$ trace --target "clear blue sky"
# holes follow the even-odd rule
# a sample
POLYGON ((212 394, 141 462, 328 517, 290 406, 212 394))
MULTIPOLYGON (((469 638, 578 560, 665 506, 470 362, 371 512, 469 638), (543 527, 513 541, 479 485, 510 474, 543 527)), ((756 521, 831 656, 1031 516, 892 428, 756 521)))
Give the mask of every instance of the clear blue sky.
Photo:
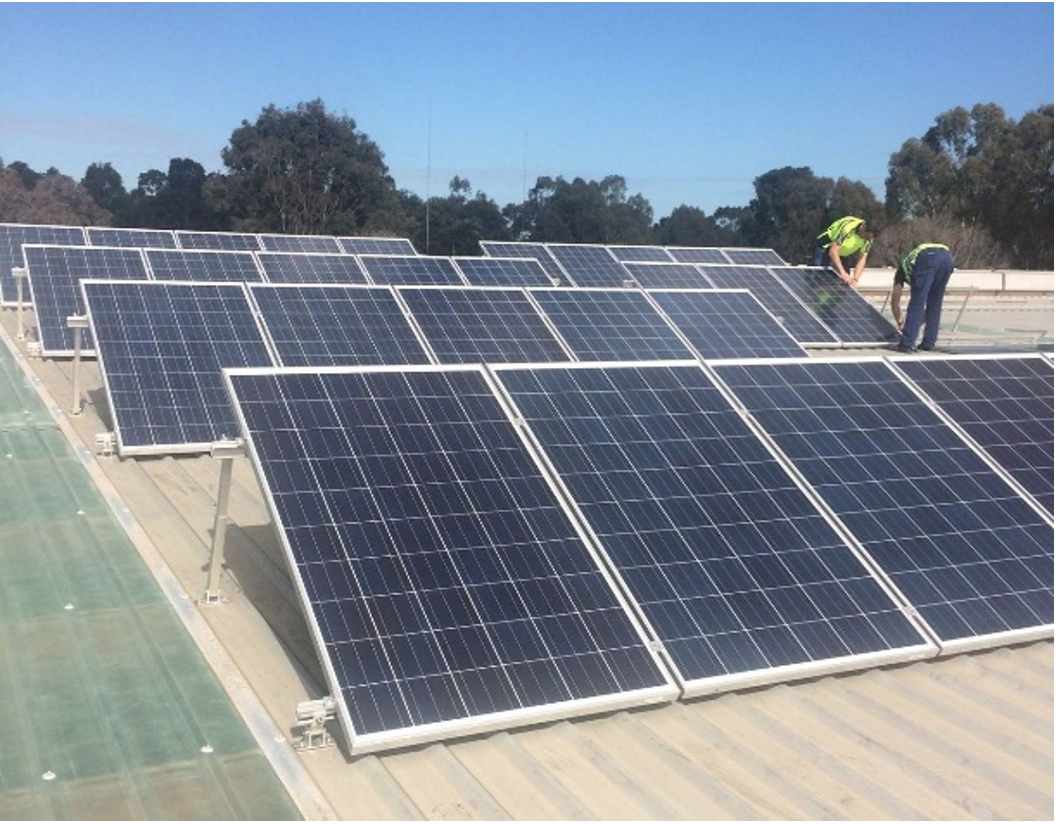
POLYGON ((112 162, 130 190, 146 169, 167 169, 171 157, 189 157, 211 171, 223 171, 220 152, 243 120, 253 121, 268 103, 285 108, 320 97, 332 113, 347 115, 381 147, 398 188, 441 196, 456 174, 502 205, 521 199, 538 176, 595 179, 617 173, 652 203, 656 220, 684 202, 711 214, 718 206, 744 206, 753 198, 753 178, 783 166, 809 166, 816 175, 860 180, 883 199, 888 160, 906 139, 922 136, 939 114, 954 107, 996 102, 1014 119, 1054 99, 1054 12, 1051 3, 592 4, 101 4, 1 3, 0 24, 6 46, 0 93, 0 158, 81 178, 90 162, 112 162))

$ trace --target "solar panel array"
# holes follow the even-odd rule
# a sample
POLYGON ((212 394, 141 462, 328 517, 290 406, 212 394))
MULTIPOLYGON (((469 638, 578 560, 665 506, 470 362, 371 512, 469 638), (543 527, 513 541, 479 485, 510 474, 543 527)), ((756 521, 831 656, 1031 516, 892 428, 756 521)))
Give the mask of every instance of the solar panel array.
POLYGON ((610 289, 559 288, 528 290, 544 314, 579 360, 609 361, 622 360, 658 360, 690 358, 695 355, 641 291, 610 289))
POLYGON ((481 240, 480 245, 486 256, 497 258, 531 258, 536 260, 557 285, 566 285, 570 283, 569 277, 545 245, 540 243, 491 241, 481 240))
POLYGON ((480 369, 406 370, 227 373, 227 379, 298 586, 352 752, 356 753, 476 731, 670 699, 677 693, 632 615, 514 427, 480 369))
POLYGON ((931 399, 1049 512, 1054 513, 1054 447, 1055 393, 1053 365, 1037 355, 1020 356, 983 356, 932 358, 915 360, 893 359, 894 366, 931 399))
POLYGON ((1053 625, 1054 530, 1035 509, 969 446, 884 361, 826 361, 714 365, 713 370, 870 555, 945 646, 952 650, 997 643, 996 639, 1030 637, 1053 625))
POLYGON ((156 248, 175 249, 177 245, 173 231, 129 228, 94 227, 86 227, 85 232, 88 244, 92 246, 101 246, 135 248, 156 248))
MULTIPOLYGON (((42 246, 24 245, 23 248, 33 292, 38 333, 42 353, 47 356, 66 356, 74 354, 74 333, 67 325, 67 317, 84 315, 85 309, 79 281, 86 278, 103 278, 117 280, 146 279, 148 275, 140 249, 127 248, 42 246)), ((95 349, 90 330, 85 330, 81 341, 82 353, 91 353, 95 349)))
POLYGON ((727 256, 731 263, 738 265, 767 265, 784 266, 786 262, 772 249, 756 248, 723 247, 721 251, 727 256))
MULTIPOLYGON (((25 266, 22 245, 28 243, 75 246, 80 246, 85 244, 84 230, 80 227, 9 224, 0 224, 0 302, 7 304, 16 304, 18 297, 17 284, 11 272, 12 268, 25 266)), ((23 302, 31 303, 31 294, 28 284, 23 284, 23 302)))
POLYGON ((582 287, 620 287, 626 285, 630 278, 629 273, 611 253, 606 246, 587 244, 549 244, 548 249, 564 270, 573 284, 582 287))
POLYGON ((348 254, 364 254, 415 255, 416 251, 410 240, 402 238, 356 237, 338 237, 337 241, 342 251, 348 254))
POLYGON ((647 293, 661 309, 669 320, 694 348, 700 357, 707 359, 750 357, 789 357, 804 356, 805 351, 747 290, 712 291, 698 290, 651 290, 647 293))
POLYGON ((663 246, 609 246, 610 253, 620 262, 664 262, 671 263, 673 260, 663 246))
POLYGON ((464 281, 455 266, 449 258, 406 255, 361 255, 360 262, 374 283, 382 285, 425 285, 436 284, 463 285, 464 281))
POLYGON ((330 236, 314 235, 259 234, 262 247, 266 251, 297 252, 338 253, 342 251, 337 238, 330 236))
POLYGON ((553 280, 535 258, 458 257, 453 259, 466 281, 473 286, 548 286, 555 285, 553 280))
POLYGON ((423 343, 391 290, 387 287, 322 285, 276 285, 250 284, 250 293, 282 366, 291 367, 429 363, 430 359, 423 343))
POLYGON ((523 290, 499 288, 398 287, 397 292, 406 304, 438 363, 485 363, 569 361, 570 356, 523 290))
POLYGON ((624 262, 624 266, 639 287, 646 289, 655 288, 700 288, 710 285, 699 268, 693 264, 679 263, 624 262))
POLYGON ((920 655, 929 645, 875 578, 772 455, 697 364, 667 366, 547 367, 497 369, 498 378, 661 643, 688 695, 716 688, 715 681, 770 681, 775 670, 792 677, 791 667, 860 666, 857 655, 920 655))
POLYGON ((276 283, 306 284, 317 283, 341 284, 366 283, 367 277, 357 258, 353 255, 339 254, 273 252, 258 252, 257 258, 269 282, 276 283))
POLYGON ((157 280, 191 280, 213 282, 260 282, 263 278, 253 253, 246 251, 208 250, 144 249, 151 276, 157 280))
POLYGON ((714 286, 727 289, 748 289, 754 296, 783 326, 800 344, 837 346, 841 343, 832 332, 797 298, 776 279, 767 268, 746 266, 723 266, 701 265, 700 269, 714 286))
POLYGON ((682 263, 701 264, 728 264, 732 262, 720 248, 678 247, 669 247, 667 251, 674 261, 682 263))
POLYGON ((200 232, 181 230, 176 230, 175 235, 180 248, 189 249, 202 249, 240 251, 257 251, 263 248, 257 235, 242 233, 212 232, 200 232))
POLYGON ((804 303, 817 319, 833 333, 841 342, 850 345, 876 345, 897 342, 899 333, 893 324, 887 320, 854 289, 831 270, 823 267, 789 267, 781 266, 769 268, 779 281, 804 303))
POLYGON ((119 449, 123 455, 207 450, 216 440, 238 437, 238 425, 222 382, 223 367, 271 366, 273 361, 242 284, 151 281, 118 282, 86 280, 81 283, 93 333, 98 343, 99 362, 111 408, 119 449))

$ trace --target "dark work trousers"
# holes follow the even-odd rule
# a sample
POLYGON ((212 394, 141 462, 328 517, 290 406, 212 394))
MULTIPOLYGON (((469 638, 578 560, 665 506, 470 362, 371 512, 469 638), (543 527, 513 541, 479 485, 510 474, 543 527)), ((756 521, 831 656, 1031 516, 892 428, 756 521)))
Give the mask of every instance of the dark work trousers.
POLYGON ((947 249, 931 248, 920 252, 916 258, 911 278, 910 297, 906 313, 904 327, 900 342, 902 348, 913 349, 924 315, 925 325, 921 349, 929 350, 935 347, 939 331, 943 297, 954 266, 953 258, 947 249))

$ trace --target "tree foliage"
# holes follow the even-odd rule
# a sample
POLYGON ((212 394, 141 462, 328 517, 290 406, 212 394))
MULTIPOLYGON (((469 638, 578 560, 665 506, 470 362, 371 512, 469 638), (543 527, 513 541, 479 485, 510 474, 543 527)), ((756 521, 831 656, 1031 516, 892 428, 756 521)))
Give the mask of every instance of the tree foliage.
POLYGON ((329 113, 320 99, 284 110, 271 105, 264 108, 254 123, 246 121, 232 133, 229 146, 222 150, 221 157, 229 173, 217 195, 233 215, 236 228, 248 231, 271 231, 295 234, 354 234, 381 233, 391 224, 399 209, 396 191, 379 147, 356 127, 354 119, 329 113))
POLYGON ((523 204, 508 206, 503 213, 511 225, 511 233, 514 237, 527 240, 573 243, 640 244, 651 243, 653 213, 648 201, 640 194, 628 197, 626 180, 618 175, 610 175, 599 181, 586 181, 579 177, 570 182, 563 178, 539 177, 523 204))
POLYGON ((968 111, 961 107, 942 113, 921 138, 907 140, 891 157, 886 185, 886 210, 892 220, 934 219, 945 225, 963 225, 992 236, 1005 251, 1004 259, 1026 268, 1053 268, 1054 117, 1052 104, 1042 106, 1015 123, 996 104, 978 104, 968 111))
POLYGON ((481 191, 471 196, 472 188, 469 180, 456 176, 449 182, 449 196, 431 198, 428 203, 405 193, 405 204, 416 218, 412 238, 416 248, 433 255, 479 255, 481 250, 480 241, 484 239, 501 240, 509 239, 507 223, 497 204, 481 191))
POLYGON ((63 225, 109 225, 111 215, 96 203, 85 189, 69 177, 59 173, 53 168, 43 174, 32 171, 24 162, 16 161, 5 168, 0 163, 0 222, 63 225))

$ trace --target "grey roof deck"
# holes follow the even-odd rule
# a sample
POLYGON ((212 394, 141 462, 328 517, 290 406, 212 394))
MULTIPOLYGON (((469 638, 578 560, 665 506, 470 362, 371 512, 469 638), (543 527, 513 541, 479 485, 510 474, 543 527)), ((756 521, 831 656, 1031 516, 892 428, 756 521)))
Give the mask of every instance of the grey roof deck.
MULTIPOLYGON (((84 363, 85 413, 70 418, 71 363, 19 358, 18 366, 34 376, 58 426, 160 584, 151 598, 166 596, 185 625, 167 628, 157 647, 197 642, 305 817, 353 819, 633 819, 649 818, 1052 819, 1054 814, 1053 640, 614 714, 351 759, 338 747, 292 756, 289 741, 296 703, 320 696, 323 682, 256 479, 245 459, 236 459, 222 590, 227 602, 206 607, 194 603, 204 590, 219 470, 211 457, 124 459, 95 457, 94 434, 108 429, 106 400, 95 362, 84 363)), ((58 805, 53 801, 61 781, 28 785, 19 795, 9 791, 9 765, 33 758, 43 723, 23 713, 23 727, 0 731, 0 809, 3 817, 97 817, 92 785, 58 805)), ((103 817, 207 817, 187 792, 159 793, 157 806, 119 809, 103 817)), ((149 705, 131 717, 98 720, 94 740, 113 736, 79 757, 102 760, 129 723, 149 731, 160 711, 149 705)), ((43 673, 62 663, 22 644, 17 665, 43 673)), ((231 769, 223 797, 254 797, 256 783, 231 769)), ((2 310, 3 359, 25 348, 14 339, 14 311, 2 310)), ((51 488, 42 481, 75 471, 68 456, 32 483, 34 491, 51 488)), ((83 691, 90 696, 105 679, 102 670, 88 668, 83 691)), ((2 638, 28 637, 5 616, 2 638)), ((57 519, 45 513, 35 529, 51 529, 57 519)), ((255 810, 234 808, 225 815, 254 817, 255 810)), ((10 523, 0 523, 4 546, 10 545, 10 523)), ((71 577, 69 592, 92 577, 71 577)))

